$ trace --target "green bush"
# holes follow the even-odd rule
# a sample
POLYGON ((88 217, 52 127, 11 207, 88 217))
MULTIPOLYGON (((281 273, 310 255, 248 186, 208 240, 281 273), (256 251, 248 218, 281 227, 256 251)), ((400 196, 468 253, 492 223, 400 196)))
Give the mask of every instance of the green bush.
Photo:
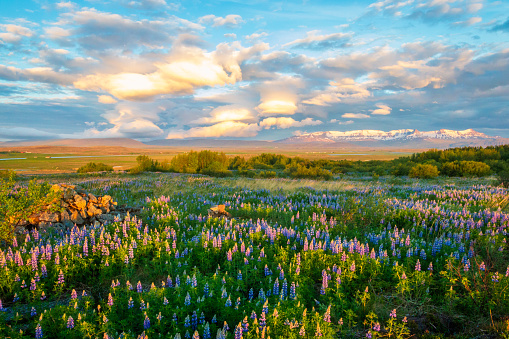
POLYGON ((499 172, 497 176, 499 181, 499 184, 503 186, 504 187, 509 188, 509 170, 505 170, 500 172, 499 172))
POLYGON ((103 163, 97 163, 91 162, 81 167, 77 170, 77 173, 81 173, 100 172, 109 172, 113 171, 113 167, 105 164, 103 163))
POLYGON ((442 164, 441 171, 442 174, 453 177, 480 177, 489 175, 491 171, 490 166, 482 162, 472 161, 456 161, 452 162, 449 162, 442 164))
POLYGON ((439 173, 437 166, 429 164, 419 164, 415 166, 410 170, 409 176, 413 178, 418 178, 427 179, 436 177, 440 174, 439 173))
POLYGON ((8 243, 12 241, 14 234, 15 226, 22 221, 28 220, 30 216, 47 208, 52 212, 58 210, 58 192, 51 190, 51 186, 47 183, 37 183, 35 179, 30 181, 27 187, 16 184, 13 174, 8 179, 0 179, 0 241, 8 243))
POLYGON ((17 176, 17 175, 14 171, 10 170, 0 170, 0 178, 9 178, 11 177, 15 179, 17 176))

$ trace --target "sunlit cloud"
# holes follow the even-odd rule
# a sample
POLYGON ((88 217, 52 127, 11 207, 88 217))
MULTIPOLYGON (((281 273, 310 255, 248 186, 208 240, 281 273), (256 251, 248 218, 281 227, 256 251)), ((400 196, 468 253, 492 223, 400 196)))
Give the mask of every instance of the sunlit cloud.
POLYGON ((370 118, 370 115, 359 113, 345 113, 340 117, 344 118, 357 119, 363 119, 370 118))
POLYGON ((391 113, 392 109, 392 108, 386 105, 382 104, 376 104, 377 109, 371 111, 371 114, 376 115, 387 115, 391 113))
POLYGON ((105 104, 112 104, 117 103, 117 99, 116 101, 113 97, 106 95, 99 95, 98 98, 98 102, 105 104))
POLYGON ((203 24, 210 24, 214 27, 223 26, 234 27, 238 26, 243 23, 244 23, 244 21, 240 15, 236 15, 232 14, 228 15, 225 17, 220 17, 210 14, 212 15, 207 15, 200 18, 199 22, 203 24))
POLYGON ((184 130, 171 132, 167 135, 167 139, 197 138, 222 137, 235 137, 242 138, 253 137, 257 135, 261 127, 255 123, 252 124, 235 121, 224 121, 211 126, 199 127, 195 127, 185 131, 184 130))
POLYGON ((297 121, 292 118, 288 117, 270 117, 266 118, 260 122, 260 126, 266 129, 273 127, 273 126, 279 128, 284 129, 294 127, 298 127, 315 125, 319 125, 323 123, 323 122, 319 120, 315 120, 311 118, 307 118, 301 121, 297 121))

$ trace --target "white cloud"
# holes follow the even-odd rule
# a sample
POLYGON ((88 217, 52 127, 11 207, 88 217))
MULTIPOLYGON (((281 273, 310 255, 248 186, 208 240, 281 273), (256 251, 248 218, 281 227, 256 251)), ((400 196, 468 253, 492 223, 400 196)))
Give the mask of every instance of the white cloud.
POLYGON ((28 28, 22 26, 11 24, 0 24, 0 28, 6 32, 0 33, 0 40, 10 43, 16 43, 20 41, 24 37, 30 37, 34 35, 33 31, 28 28))
POLYGON ((211 111, 210 117, 203 117, 190 122, 193 124, 211 124, 226 121, 234 121, 253 120, 252 114, 250 110, 236 105, 227 105, 218 107, 211 111))
POLYGON ((367 84, 361 84, 350 78, 344 78, 337 82, 331 82, 329 87, 323 91, 315 92, 313 97, 302 102, 306 104, 320 106, 326 106, 343 101, 349 102, 353 102, 361 100, 364 100, 371 95, 370 91, 366 89, 367 84))
POLYGON ((227 17, 220 17, 210 14, 199 18, 198 22, 202 24, 212 24, 213 27, 226 26, 230 27, 234 27, 238 26, 243 23, 244 23, 244 21, 240 15, 231 14, 226 16, 227 17))
POLYGON ((346 47, 351 39, 352 35, 348 33, 335 33, 324 35, 318 35, 319 31, 313 31, 307 32, 307 36, 304 38, 295 40, 291 42, 284 44, 283 47, 290 47, 324 50, 322 49, 335 48, 346 47))
POLYGON ((382 104, 376 104, 377 109, 371 111, 371 114, 376 115, 387 115, 391 113, 392 109, 392 108, 386 105, 382 104))
POLYGON ((117 103, 117 99, 116 101, 113 97, 106 95, 99 95, 98 98, 98 102, 105 104, 112 104, 117 103))
POLYGON ((251 124, 234 121, 224 121, 211 126, 199 127, 195 127, 185 131, 181 130, 168 133, 167 139, 197 138, 220 137, 255 137, 260 129, 259 125, 255 123, 251 124))
POLYGON ((288 117, 270 117, 265 119, 260 122, 260 126, 266 129, 268 129, 273 126, 276 126, 277 128, 284 129, 292 127, 300 127, 310 125, 319 125, 323 123, 322 121, 318 120, 314 120, 311 118, 307 118, 301 121, 297 121, 292 118, 288 117))
POLYGON ((358 113, 346 113, 342 115, 343 118, 358 119, 363 119, 370 118, 370 116, 366 114, 358 113))

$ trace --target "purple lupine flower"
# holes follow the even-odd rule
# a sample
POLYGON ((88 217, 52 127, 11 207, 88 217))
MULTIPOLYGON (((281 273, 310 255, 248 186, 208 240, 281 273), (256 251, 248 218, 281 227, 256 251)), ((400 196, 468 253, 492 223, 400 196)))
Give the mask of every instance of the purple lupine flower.
POLYGON ((73 316, 69 316, 67 322, 67 328, 69 329, 73 329, 74 327, 74 321, 72 317, 73 316))
POLYGON ((113 298, 111 294, 112 293, 109 293, 108 298, 108 300, 107 305, 111 307, 112 305, 113 307, 114 301, 113 303, 113 298))
POLYGON ((37 313, 37 312, 35 308, 33 306, 31 309, 31 314, 30 314, 32 317, 38 314, 37 313))
POLYGON ((380 323, 378 322, 373 326, 373 330, 379 332, 380 330, 380 323))
POLYGON ((149 329, 150 327, 150 320, 147 314, 145 312, 145 318, 143 323, 144 327, 144 329, 149 329))
POLYGON ((273 295, 278 295, 279 293, 279 280, 277 277, 276 279, 273 286, 273 295))
POLYGON ((45 265, 43 263, 41 266, 41 273, 43 278, 46 277, 47 277, 47 269, 45 265))
POLYGON ((165 305, 165 306, 169 304, 169 303, 166 297, 164 297, 163 300, 163 305, 165 305))
POLYGON ((76 300, 77 298, 77 294, 74 288, 71 293, 71 298, 72 300, 76 300))
POLYGON ((228 298, 225 303, 225 307, 230 307, 232 304, 230 296, 228 296, 228 298))
POLYGON ((366 334, 366 338, 371 339, 372 338, 372 334, 371 331, 368 331, 366 334))
POLYGON ((138 293, 142 293, 143 292, 143 288, 140 281, 139 280, 137 284, 136 288, 137 286, 137 291, 138 293))
POLYGON ((318 322, 317 325, 317 329, 316 327, 315 337, 320 337, 324 334, 321 331, 319 324, 318 322))
POLYGON ((62 285, 63 285, 65 281, 64 279, 64 275, 61 269, 58 276, 58 279, 57 284, 62 285))
POLYGON ((421 265, 419 259, 418 259, 416 264, 415 266, 415 270, 417 271, 421 271, 421 265))
POLYGON ((185 298, 184 304, 187 306, 189 306, 191 303, 191 298, 189 292, 187 292, 187 294, 185 298))
POLYGON ((131 296, 128 302, 128 309, 130 309, 134 306, 134 302, 132 298, 131 296))
POLYGON ((245 316, 245 318, 243 320, 242 325, 242 329, 244 333, 248 332, 249 328, 249 323, 247 319, 247 316, 245 316))
POLYGON ((42 339, 43 337, 43 333, 42 328, 40 324, 41 323, 38 323, 35 330, 35 338, 38 339, 42 339))
POLYGON ((395 318, 396 318, 396 309, 393 309, 390 314, 390 317, 395 318))
POLYGON ((178 324, 178 319, 176 313, 174 313, 172 319, 172 321, 176 324, 178 324))
POLYGON ((46 297, 45 293, 43 290, 40 298, 40 300, 44 300, 46 297))
POLYGON ((331 306, 329 305, 325 314, 324 315, 323 321, 324 320, 326 322, 330 323, 331 321, 330 316, 330 312, 331 306))
POLYGON ((207 322, 204 327, 204 331, 203 336, 204 339, 209 339, 211 338, 210 327, 209 323, 207 322))
POLYGON ((306 333, 305 328, 304 326, 301 326, 299 333, 300 336, 305 336, 306 333))
POLYGON ((241 339, 243 338, 242 333, 243 335, 242 324, 243 323, 238 322, 240 323, 236 326, 235 330, 235 334, 234 338, 237 339, 241 339))
POLYGON ((200 339, 199 333, 196 329, 193 335, 192 339, 200 339))
POLYGON ((37 285, 35 279, 32 278, 31 280, 30 291, 35 291, 37 289, 37 285))

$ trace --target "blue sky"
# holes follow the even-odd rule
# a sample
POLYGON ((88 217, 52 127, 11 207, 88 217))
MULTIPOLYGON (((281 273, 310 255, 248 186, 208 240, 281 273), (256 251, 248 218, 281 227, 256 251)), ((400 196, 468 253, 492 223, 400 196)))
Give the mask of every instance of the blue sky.
POLYGON ((3 2, 0 14, 0 141, 53 138, 127 137, 142 140, 170 138, 215 138, 276 140, 308 132, 324 131, 417 129, 424 131, 445 128, 459 130, 471 128, 490 135, 509 136, 509 2, 481 0, 283 1, 245 1, 95 0, 73 1, 18 0, 3 2))

